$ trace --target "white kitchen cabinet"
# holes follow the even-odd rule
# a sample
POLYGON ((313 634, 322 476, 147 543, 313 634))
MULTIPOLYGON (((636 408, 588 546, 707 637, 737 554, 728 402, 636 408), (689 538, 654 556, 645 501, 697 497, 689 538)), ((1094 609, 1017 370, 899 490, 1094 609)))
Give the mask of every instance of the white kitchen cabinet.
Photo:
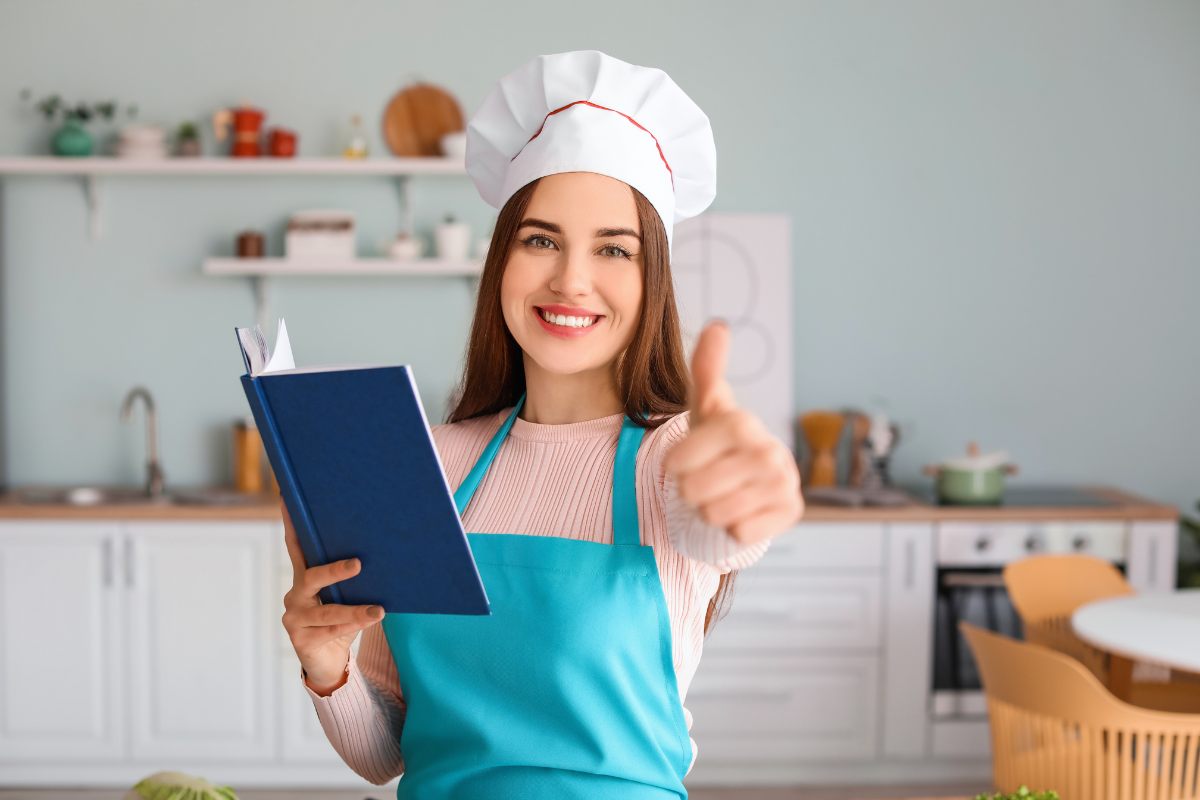
POLYGON ((879 572, 883 564, 885 527, 882 523, 818 523, 799 524, 773 540, 762 560, 750 569, 756 570, 765 565, 787 567, 793 570, 818 570, 879 572))
POLYGON ((698 757, 712 767, 727 765, 752 773, 765 762, 788 763, 809 760, 857 760, 873 758, 876 748, 878 676, 878 658, 872 655, 820 655, 708 653, 689 690, 686 704, 693 717, 692 737, 697 741, 698 757))
POLYGON ((0 521, 0 762, 92 761, 120 757, 123 752, 123 646, 115 554, 118 526, 112 523, 67 521, 0 521))
POLYGON ((889 758, 917 759, 925 756, 929 724, 927 700, 932 666, 932 631, 934 619, 933 603, 935 574, 933 558, 934 529, 931 523, 893 523, 888 526, 886 565, 884 577, 884 626, 882 728, 882 756, 889 758))
POLYGON ((706 643, 706 651, 729 650, 736 652, 788 649, 843 648, 874 650, 880 646, 881 578, 875 574, 804 574, 763 563, 738 576, 734 590, 734 599, 727 615, 717 623, 706 643))
POLYGON ((273 573, 273 553, 266 534, 277 527, 269 523, 128 522, 124 542, 127 617, 129 621, 129 660, 132 758, 154 760, 191 756, 231 761, 262 760, 275 754, 273 617, 276 624, 274 583, 263 578, 273 573))
MULTIPOLYGON (((215 777, 237 786, 322 785, 381 792, 348 769, 329 743, 299 678, 299 665, 279 618, 292 577, 279 521, 129 522, 7 520, 0 523, 0 786, 65 785, 121 786, 166 766, 215 777)), ((737 577, 730 614, 716 624, 686 699, 700 755, 688 785, 971 779, 987 774, 987 727, 985 719, 930 720, 928 711, 932 644, 935 522, 803 523, 774 541, 761 561, 737 577)), ((1130 525, 1129 579, 1141 590, 1165 587, 1173 575, 1175 523, 1138 520, 1130 525)))
POLYGON ((706 640, 702 661, 684 700, 694 719, 692 733, 699 751, 697 775, 702 781, 719 774, 725 782, 754 783, 763 770, 796 770, 800 764, 871 761, 878 754, 885 545, 884 524, 801 524, 773 541, 761 560, 736 578, 731 608, 706 640))
POLYGON ((1171 591, 1175 586, 1176 580, 1179 527, 1175 521, 1146 520, 1131 522, 1128 567, 1128 580, 1134 588, 1141 592, 1171 591))

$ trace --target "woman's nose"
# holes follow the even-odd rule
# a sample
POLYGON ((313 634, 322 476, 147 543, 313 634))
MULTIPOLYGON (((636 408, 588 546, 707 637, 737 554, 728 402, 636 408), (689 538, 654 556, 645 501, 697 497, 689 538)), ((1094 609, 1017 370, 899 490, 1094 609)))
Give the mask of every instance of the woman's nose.
POLYGON ((550 283, 550 288, 557 293, 568 296, 590 293, 592 280, 590 266, 587 253, 568 251, 560 259, 550 283))

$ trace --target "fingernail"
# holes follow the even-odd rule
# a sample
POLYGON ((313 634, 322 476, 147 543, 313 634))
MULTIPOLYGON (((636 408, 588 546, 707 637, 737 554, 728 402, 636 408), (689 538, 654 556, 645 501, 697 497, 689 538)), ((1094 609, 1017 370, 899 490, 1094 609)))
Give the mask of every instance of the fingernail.
POLYGON ((383 610, 381 606, 377 605, 374 605, 369 608, 369 614, 374 617, 375 616, 383 616, 383 610))

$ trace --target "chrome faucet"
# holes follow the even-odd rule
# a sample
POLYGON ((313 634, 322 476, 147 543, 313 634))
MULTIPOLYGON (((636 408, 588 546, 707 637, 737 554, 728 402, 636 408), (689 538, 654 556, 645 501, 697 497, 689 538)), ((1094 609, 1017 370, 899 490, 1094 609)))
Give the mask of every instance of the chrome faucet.
POLYGON ((158 459, 156 410, 153 399, 148 389, 142 386, 136 386, 128 392, 123 401, 120 414, 122 420, 129 420, 135 402, 139 397, 143 400, 146 410, 147 429, 146 434, 146 467, 147 471, 146 494, 153 498, 162 497, 164 490, 164 475, 158 459))

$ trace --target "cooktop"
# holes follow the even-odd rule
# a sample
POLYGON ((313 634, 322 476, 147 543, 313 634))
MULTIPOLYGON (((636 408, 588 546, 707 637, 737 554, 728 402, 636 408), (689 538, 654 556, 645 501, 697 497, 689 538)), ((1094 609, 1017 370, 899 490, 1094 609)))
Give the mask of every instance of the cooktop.
MULTIPOLYGON (((1033 486, 1010 485, 1005 487, 1002 502, 987 505, 993 507, 1019 508, 1026 507, 1105 507, 1118 505, 1115 501, 1081 488, 1066 486, 1037 485, 1033 486)), ((943 503, 938 500, 933 486, 904 486, 906 491, 921 501, 932 505, 943 506, 956 504, 943 503)))

